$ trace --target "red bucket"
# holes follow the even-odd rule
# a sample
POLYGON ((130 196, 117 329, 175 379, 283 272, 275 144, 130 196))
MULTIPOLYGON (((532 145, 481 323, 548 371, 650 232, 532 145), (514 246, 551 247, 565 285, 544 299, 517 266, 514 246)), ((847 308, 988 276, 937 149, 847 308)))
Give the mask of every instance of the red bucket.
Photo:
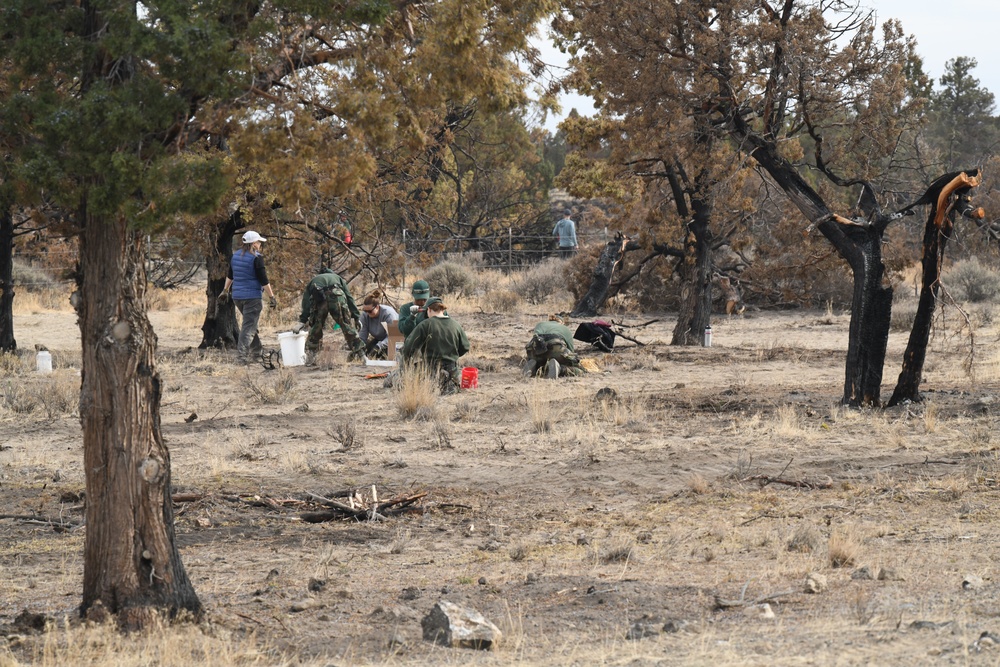
POLYGON ((463 367, 461 374, 461 389, 473 389, 478 388, 478 369, 474 367, 463 367))

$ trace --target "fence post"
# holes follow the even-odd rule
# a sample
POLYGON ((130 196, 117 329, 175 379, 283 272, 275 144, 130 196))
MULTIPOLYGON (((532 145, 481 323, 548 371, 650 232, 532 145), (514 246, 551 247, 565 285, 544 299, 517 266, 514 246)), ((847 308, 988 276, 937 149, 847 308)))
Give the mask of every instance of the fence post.
POLYGON ((513 269, 512 250, 512 227, 508 227, 508 274, 512 273, 513 269))

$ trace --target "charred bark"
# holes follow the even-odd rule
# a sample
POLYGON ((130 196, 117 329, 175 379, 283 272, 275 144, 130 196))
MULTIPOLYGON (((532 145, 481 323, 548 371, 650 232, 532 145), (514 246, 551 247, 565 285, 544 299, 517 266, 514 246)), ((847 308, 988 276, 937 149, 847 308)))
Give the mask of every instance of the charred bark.
POLYGON ((598 260, 593 273, 593 279, 587 292, 576 305, 571 313, 572 317, 595 317, 607 298, 614 272, 623 257, 630 240, 619 231, 615 238, 607 243, 598 260))
POLYGON ((72 300, 77 309, 82 342, 82 380, 80 405, 87 496, 82 615, 100 615, 100 608, 116 616, 121 628, 141 628, 159 614, 173 616, 184 610, 200 616, 202 607, 183 566, 175 542, 169 453, 161 435, 160 413, 161 383, 153 363, 157 339, 147 316, 143 234, 130 229, 126 220, 88 216, 84 206, 80 242, 80 270, 77 295, 72 300))
POLYGON ((919 200, 908 208, 922 204, 930 203, 931 207, 925 226, 923 241, 921 288, 917 311, 904 354, 902 368, 888 406, 894 406, 906 400, 913 402, 923 401, 919 390, 933 318, 940 290, 940 280, 945 250, 952 233, 955 213, 974 219, 982 219, 985 215, 982 209, 972 207, 969 191, 979 184, 978 169, 964 172, 949 173, 936 180, 919 200))
POLYGON ((213 244, 211 251, 206 254, 206 264, 208 275, 206 290, 206 315, 202 327, 203 337, 198 349, 214 348, 223 349, 236 349, 239 335, 239 325, 236 315, 236 309, 231 299, 222 304, 218 303, 217 297, 223 291, 233 252, 232 238, 236 231, 244 226, 240 210, 214 226, 211 240, 213 244))
POLYGON ((842 403, 855 407, 880 405, 881 379, 885 356, 890 321, 892 289, 882 285, 884 267, 881 253, 882 237, 889 222, 899 216, 873 216, 871 221, 860 222, 846 219, 832 213, 824 201, 790 164, 778 154, 776 144, 752 132, 744 119, 734 109, 729 118, 731 132, 747 149, 752 157, 762 166, 796 206, 830 242, 851 268, 854 287, 842 403))
POLYGON ((7 202, 0 200, 0 351, 10 353, 16 352, 17 346, 14 334, 12 309, 15 293, 13 282, 13 244, 15 231, 11 207, 7 202))
POLYGON ((695 199, 692 203, 694 218, 688 223, 685 240, 684 257, 679 268, 682 280, 678 318, 671 340, 671 345, 703 345, 706 328, 710 325, 712 292, 711 287, 711 243, 712 237, 709 225, 712 207, 706 201, 695 199))

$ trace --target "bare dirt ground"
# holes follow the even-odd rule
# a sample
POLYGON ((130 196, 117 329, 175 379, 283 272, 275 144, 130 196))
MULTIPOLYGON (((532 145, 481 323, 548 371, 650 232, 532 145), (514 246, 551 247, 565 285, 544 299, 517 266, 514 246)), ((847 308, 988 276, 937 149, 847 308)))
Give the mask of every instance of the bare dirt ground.
MULTIPOLYGON (((1000 469, 994 434, 1000 394, 998 331, 991 323, 980 327, 970 376, 966 337, 938 331, 929 357, 925 403, 884 411, 853 411, 839 407, 849 316, 822 312, 762 313, 715 321, 713 348, 670 348, 671 317, 632 333, 648 346, 622 345, 611 356, 581 347, 603 370, 577 379, 524 381, 517 366, 531 327, 546 314, 495 315, 452 309, 473 342, 471 361, 480 368, 479 389, 442 398, 412 419, 400 417, 394 394, 345 361, 340 338, 325 367, 276 370, 236 366, 228 354, 198 351, 200 309, 190 303, 151 313, 159 338, 159 371, 165 384, 162 418, 177 494, 177 536, 185 565, 209 614, 203 633, 213 637, 204 664, 679 664, 996 664, 1000 658, 996 512, 1000 469), (378 522, 301 522, 302 494, 375 486, 381 499, 426 491, 417 511, 378 522), (441 598, 476 609, 503 629, 503 641, 492 653, 441 648, 421 640, 420 620, 441 598), (823 591, 806 593, 806 579, 815 572, 827 581, 823 591), (594 400, 604 386, 616 390, 616 403, 594 400)), ((74 392, 78 387, 78 334, 73 313, 40 310, 15 317, 19 345, 30 352, 0 369, 0 514, 19 517, 0 519, 0 664, 168 664, 118 653, 98 660, 70 640, 82 585, 82 450, 74 392), (33 373, 35 342, 51 348, 57 369, 47 377, 33 373), (25 609, 55 623, 45 635, 29 629, 25 609), (63 526, 31 521, 30 516, 63 521, 63 526)), ((885 376, 886 398, 898 372, 905 333, 893 332, 885 376)), ((265 320, 262 333, 269 347, 288 322, 265 320)))

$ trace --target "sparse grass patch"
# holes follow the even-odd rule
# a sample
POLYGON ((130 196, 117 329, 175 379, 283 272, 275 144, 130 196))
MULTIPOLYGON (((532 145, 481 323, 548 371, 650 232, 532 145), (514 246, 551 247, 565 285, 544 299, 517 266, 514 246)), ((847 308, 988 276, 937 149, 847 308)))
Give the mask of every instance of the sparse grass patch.
POLYGON ((528 396, 528 407, 532 425, 534 432, 539 433, 546 433, 552 430, 552 411, 550 402, 545 397, 545 393, 539 390, 535 390, 528 396))
POLYGON ((254 374, 248 366, 244 374, 243 385, 247 395, 264 404, 282 404, 291 398, 296 382, 294 373, 284 368, 279 369, 275 372, 266 373, 262 375, 254 374))
POLYGON ((0 383, 0 411, 18 415, 43 414, 50 419, 76 414, 79 406, 80 390, 80 379, 75 372, 63 370, 34 378, 9 379, 0 383))
POLYGON ((700 473, 691 473, 687 479, 687 485, 689 490, 694 494, 701 495, 708 493, 711 488, 707 480, 700 473))
POLYGON ((816 553, 822 548, 823 540, 822 536, 817 528, 811 524, 805 523, 798 526, 789 541, 787 547, 789 551, 797 552, 816 553))
POLYGON ((620 539, 615 541, 599 551, 598 558, 599 562, 604 564, 619 563, 626 563, 635 560, 634 555, 634 546, 630 540, 620 539))

